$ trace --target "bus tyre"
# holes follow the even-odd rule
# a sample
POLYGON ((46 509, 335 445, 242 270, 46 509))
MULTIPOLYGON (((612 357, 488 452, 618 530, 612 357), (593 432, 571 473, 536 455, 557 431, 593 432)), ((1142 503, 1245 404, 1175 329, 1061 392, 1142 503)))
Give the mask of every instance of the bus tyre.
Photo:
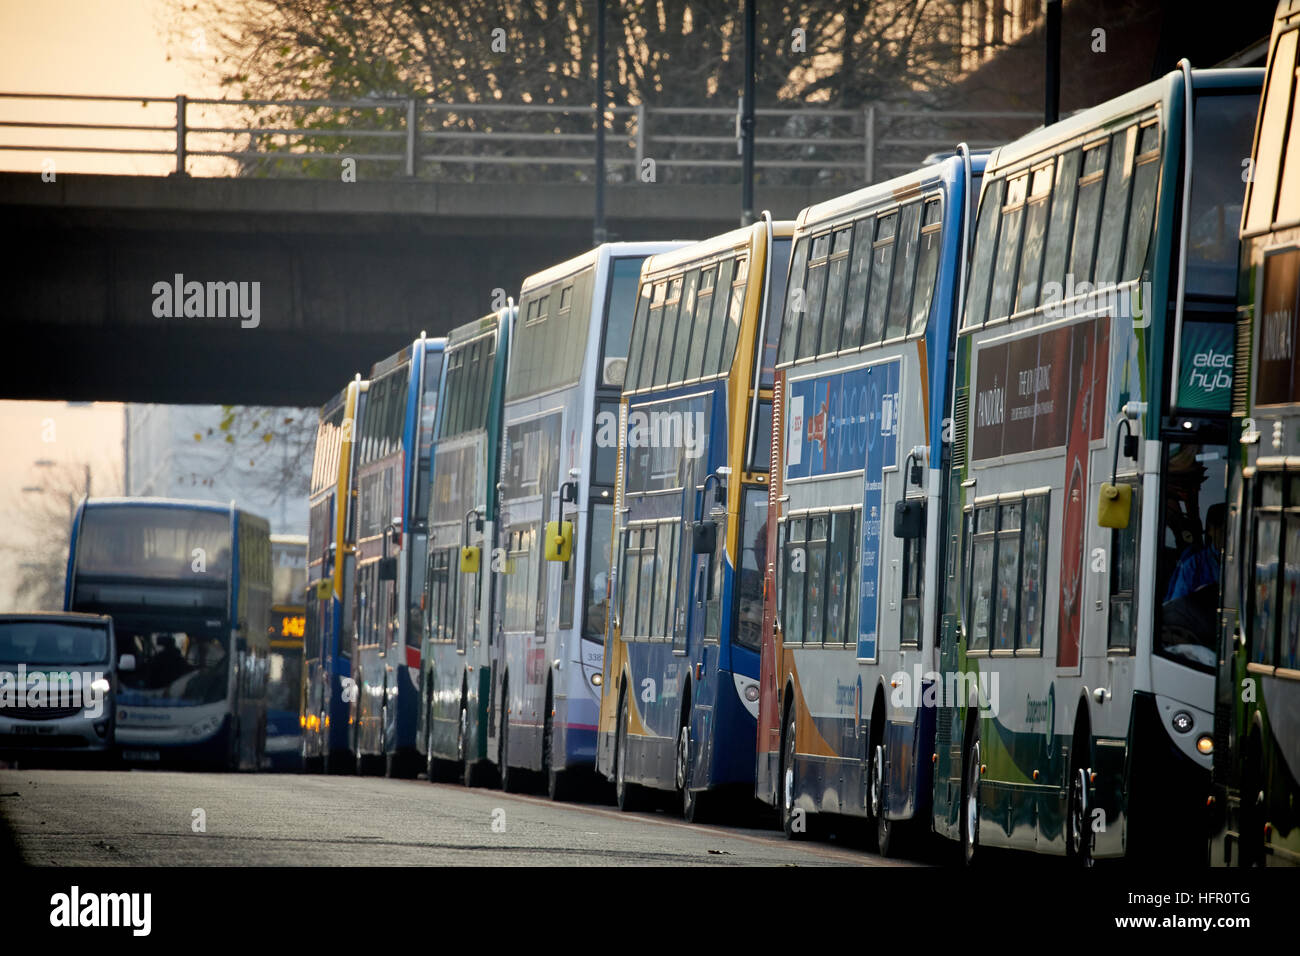
POLYGON ((1088 789, 1087 770, 1079 765, 1077 746, 1071 762, 1071 773, 1067 815, 1067 857, 1079 866, 1088 867, 1093 865, 1088 803, 1087 799, 1088 789))
POLYGON ((964 782, 962 793, 961 832, 964 864, 969 867, 975 865, 980 858, 979 847, 979 816, 982 752, 977 730, 976 734, 968 750, 964 770, 964 782))
POLYGON ((521 772, 517 770, 512 772, 509 763, 509 709, 508 704, 503 704, 501 723, 501 734, 499 750, 499 769, 502 791, 509 793, 516 793, 522 790, 520 783, 521 772))
POLYGON ((477 760, 471 756, 468 723, 468 712, 467 703, 462 700, 459 716, 458 747, 458 753, 462 782, 465 787, 470 788, 478 787, 481 782, 481 771, 477 760))
POLYGON ((1261 754, 1258 733, 1252 733, 1247 742, 1242 767, 1239 814, 1240 818, 1238 865, 1242 867, 1262 867, 1266 865, 1265 821, 1266 817, 1261 754))
POLYGON ((870 769, 870 812, 875 822, 875 834, 878 852, 881 856, 888 857, 897 850, 897 840, 898 826, 886 817, 884 796, 885 788, 885 756, 883 744, 877 743, 872 750, 870 769))
POLYGON ((627 780, 626 769, 628 756, 627 705, 625 694, 620 701, 616 729, 615 780, 615 798, 620 811, 631 812, 641 809, 645 803, 645 797, 641 787, 627 780))
POLYGON ((554 728, 551 705, 549 695, 545 713, 543 741, 543 769, 548 797, 553 801, 566 801, 572 798, 573 787, 571 774, 556 768, 554 758, 554 728))
POLYGON ((806 813, 795 808, 796 797, 796 721, 793 712, 788 714, 782 749, 778 795, 781 823, 787 839, 798 840, 805 839, 808 835, 808 822, 806 813))
POLYGON ((690 783, 693 775, 692 744, 689 725, 684 722, 679 732, 677 752, 676 781, 682 816, 687 822, 696 823, 706 822, 710 819, 711 801, 708 792, 691 789, 690 783))

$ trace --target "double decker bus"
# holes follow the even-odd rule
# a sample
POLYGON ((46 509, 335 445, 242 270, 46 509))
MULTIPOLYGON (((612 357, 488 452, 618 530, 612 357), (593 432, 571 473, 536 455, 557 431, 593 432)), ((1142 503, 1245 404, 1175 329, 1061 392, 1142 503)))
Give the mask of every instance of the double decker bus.
MULTIPOLYGON (((598 606, 592 626, 608 615, 609 644, 604 658, 596 767, 614 781, 617 804, 626 811, 646 802, 647 790, 676 792, 685 819, 700 820, 736 791, 752 798, 763 577, 767 528, 767 473, 771 442, 773 368, 794 223, 772 222, 767 213, 759 223, 646 259, 643 265, 619 413, 619 454, 612 536, 618 558, 612 581, 613 614, 598 606)), ((607 505, 592 516, 609 516, 607 505)))
POLYGON ((489 739, 504 790, 518 790, 530 772, 541 773, 552 798, 562 798, 576 778, 571 772, 593 767, 602 662, 617 451, 616 415, 625 371, 640 269, 645 257, 681 246, 678 242, 608 243, 524 280, 506 384, 501 453, 501 499, 496 544, 502 567, 496 614, 502 637, 494 652, 489 739))
POLYGON ((355 587, 355 562, 352 512, 354 507, 356 427, 364 415, 368 383, 358 376, 321 408, 310 483, 306 615, 304 635, 303 689, 300 697, 303 764, 308 772, 345 772, 353 767, 350 730, 351 700, 355 693, 352 665, 352 604, 355 587))
POLYGON ((1223 614, 1215 704, 1211 860, 1214 865, 1300 865, 1300 605, 1296 602, 1300 573, 1300 389, 1295 347, 1300 286, 1300 145, 1295 136, 1300 120, 1295 114, 1297 53, 1300 48, 1300 1, 1286 0, 1278 5, 1252 155, 1253 177, 1247 186, 1241 233, 1242 248, 1233 401, 1235 447, 1230 462, 1226 541, 1214 545, 1223 555, 1223 614))
POLYGON ((112 616, 117 651, 116 740, 125 761, 138 764, 187 763, 231 770, 258 770, 265 754, 271 565, 268 521, 230 504, 151 498, 84 499, 74 514, 63 609, 112 616))
POLYGON ((365 410, 356 432, 356 505, 351 515, 356 546, 355 647, 353 663, 352 744, 355 767, 358 773, 383 772, 388 776, 412 777, 424 766, 415 744, 419 714, 423 613, 419 603, 425 589, 430 462, 445 339, 422 335, 419 339, 371 368, 365 410))
POLYGON ((496 575, 492 573, 491 556, 483 557, 483 542, 494 542, 497 519, 501 418, 511 335, 517 310, 512 305, 452 331, 447 338, 435 436, 427 519, 428 537, 423 605, 426 618, 421 678, 421 705, 418 739, 423 746, 429 782, 460 778, 468 787, 480 784, 491 765, 487 747, 492 649, 499 636, 493 626, 496 575))
POLYGON ((270 539, 272 570, 270 619, 268 626, 269 658, 266 752, 270 768, 280 770, 298 770, 302 768, 301 699, 303 680, 306 570, 308 537, 300 535, 273 534, 270 539))
POLYGON ((881 853, 891 853, 897 832, 919 819, 928 826, 935 711, 921 705, 937 667, 935 610, 943 569, 945 428, 958 303, 966 269, 974 204, 986 160, 962 145, 955 154, 911 173, 804 210, 799 217, 782 321, 770 461, 768 536, 762 562, 769 576, 763 630, 756 796, 777 809, 788 837, 813 832, 819 813, 860 818, 874 829, 881 853))
POLYGON ((1223 538, 1238 248, 1243 176, 1263 73, 1259 70, 1192 70, 1185 60, 1176 72, 993 151, 985 171, 956 361, 939 668, 943 683, 934 754, 934 830, 962 843, 967 862, 992 845, 1068 856, 1085 865, 1094 857, 1204 857, 1205 809, 1213 747, 1213 707, 1220 593, 1214 550, 1223 538))

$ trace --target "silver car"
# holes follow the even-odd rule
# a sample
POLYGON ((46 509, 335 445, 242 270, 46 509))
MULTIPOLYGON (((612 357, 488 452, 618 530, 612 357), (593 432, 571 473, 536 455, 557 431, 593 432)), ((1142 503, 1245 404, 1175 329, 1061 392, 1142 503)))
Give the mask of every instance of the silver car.
POLYGON ((0 759, 12 762, 63 756, 107 764, 115 758, 114 655, 113 619, 101 614, 59 613, 0 614, 0 759))

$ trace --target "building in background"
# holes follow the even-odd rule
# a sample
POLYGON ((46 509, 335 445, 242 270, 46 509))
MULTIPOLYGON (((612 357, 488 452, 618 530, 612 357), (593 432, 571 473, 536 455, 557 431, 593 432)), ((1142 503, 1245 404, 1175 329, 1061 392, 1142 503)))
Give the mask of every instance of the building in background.
POLYGON ((303 534, 307 526, 307 492, 316 414, 314 409, 237 406, 129 404, 125 406, 125 452, 126 494, 228 502, 233 499, 242 507, 269 520, 273 534, 303 534))

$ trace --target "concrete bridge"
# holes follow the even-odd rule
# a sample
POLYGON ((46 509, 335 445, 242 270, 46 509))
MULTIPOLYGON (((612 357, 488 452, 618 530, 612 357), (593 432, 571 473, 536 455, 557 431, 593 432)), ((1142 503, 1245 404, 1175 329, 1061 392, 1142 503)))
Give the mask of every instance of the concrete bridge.
MULTIPOLYGON (((594 204, 593 107, 440 103, 424 97, 354 101, 246 101, 0 93, 0 162, 46 172, 0 172, 0 213, 9 241, 0 263, 0 318, 8 334, 0 398, 318 405, 352 376, 424 331, 435 336, 490 310, 496 289, 515 296, 524 276, 591 246, 594 204), (157 174, 103 175, 63 172, 68 154, 111 154, 157 174)), ((617 106, 607 113, 605 224, 610 239, 704 238, 738 225, 742 205, 733 109, 617 106)), ((977 147, 1033 122, 1024 114, 950 114, 799 107, 757 110, 755 208, 788 219, 810 204, 915 166, 924 154, 964 139, 977 147)))
MULTIPOLYGON (((0 319, 7 333, 4 398, 318 405, 351 376, 424 331, 435 336, 489 311, 496 288, 515 297, 525 275, 590 247, 593 198, 590 185, 355 183, 217 178, 62 175, 47 183, 38 174, 0 173, 0 210, 10 249, 0 260, 0 319), (214 283, 244 283, 244 315, 222 295, 205 294, 214 283), (173 309, 175 295, 161 292, 178 284, 203 283, 204 296, 173 309)), ((738 224, 739 186, 609 186, 605 205, 611 239, 704 238, 738 224)), ((786 218, 835 191, 784 187, 757 190, 758 206, 786 218)))

